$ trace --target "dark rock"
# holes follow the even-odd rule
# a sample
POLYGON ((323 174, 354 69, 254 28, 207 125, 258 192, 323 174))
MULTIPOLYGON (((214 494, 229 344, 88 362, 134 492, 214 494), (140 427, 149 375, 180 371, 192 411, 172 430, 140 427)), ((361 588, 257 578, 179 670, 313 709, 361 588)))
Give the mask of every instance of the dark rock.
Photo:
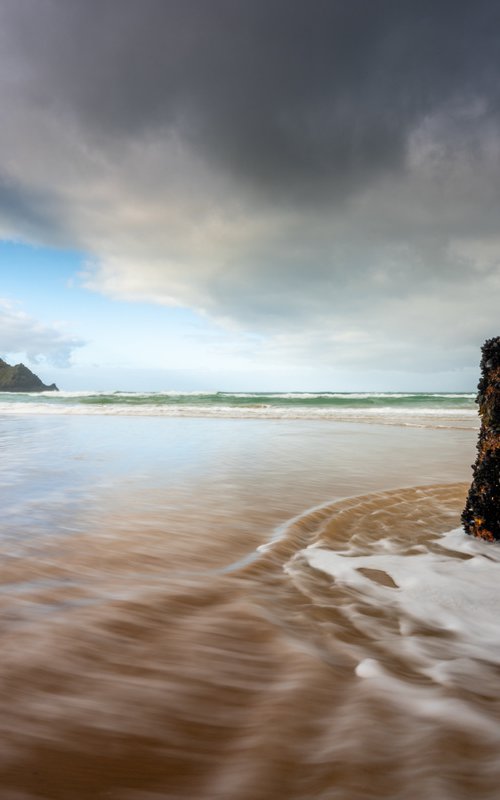
POLYGON ((0 392, 29 392, 58 391, 57 386, 53 383, 50 385, 46 385, 30 370, 23 363, 12 366, 8 364, 0 358, 0 392))
POLYGON ((500 336, 486 341, 482 349, 481 372, 476 401, 479 405, 479 413, 481 417, 481 427, 478 440, 476 461, 473 467, 473 479, 462 516, 462 522, 466 533, 488 541, 500 541, 500 336))

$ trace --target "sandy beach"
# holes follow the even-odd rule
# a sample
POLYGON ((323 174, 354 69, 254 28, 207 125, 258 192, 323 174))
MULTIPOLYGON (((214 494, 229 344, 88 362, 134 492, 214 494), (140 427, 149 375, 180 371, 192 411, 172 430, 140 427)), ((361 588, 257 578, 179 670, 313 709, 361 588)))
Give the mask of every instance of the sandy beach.
POLYGON ((497 676, 500 658, 489 614, 479 615, 483 593, 496 584, 498 552, 456 533, 474 452, 476 431, 307 421, 35 417, 2 419, 5 482, 0 603, 3 644, 1 665, 2 797, 6 800, 177 799, 230 800, 406 798, 494 798, 500 775, 496 757, 500 736, 497 676))

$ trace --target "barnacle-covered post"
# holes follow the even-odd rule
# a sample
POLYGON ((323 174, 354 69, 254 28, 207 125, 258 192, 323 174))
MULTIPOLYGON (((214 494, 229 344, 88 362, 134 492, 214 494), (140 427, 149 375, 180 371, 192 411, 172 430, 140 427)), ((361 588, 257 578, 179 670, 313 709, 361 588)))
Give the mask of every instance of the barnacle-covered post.
POLYGON ((473 469, 473 479, 462 516, 462 522, 466 533, 488 541, 500 540, 500 336, 486 341, 482 348, 481 375, 478 387, 477 401, 481 418, 481 427, 477 447, 477 457, 473 469))

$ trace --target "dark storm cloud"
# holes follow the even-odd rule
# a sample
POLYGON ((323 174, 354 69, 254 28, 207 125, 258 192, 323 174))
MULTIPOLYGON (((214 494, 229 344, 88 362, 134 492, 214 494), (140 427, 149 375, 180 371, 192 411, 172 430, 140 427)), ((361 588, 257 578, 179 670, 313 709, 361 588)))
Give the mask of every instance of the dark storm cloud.
POLYGON ((13 71, 18 66, 22 84, 35 102, 53 108, 55 113, 76 117, 85 130, 115 137, 133 137, 156 128, 174 128, 210 160, 260 189, 284 200, 292 194, 305 202, 331 196, 341 198, 382 172, 403 167, 408 136, 419 121, 443 106, 484 100, 489 115, 498 115, 500 83, 497 74, 500 7, 496 2, 447 0, 320 0, 296 2, 289 0, 31 0, 4 0, 2 24, 13 71))
POLYGON ((10 180, 4 180, 0 175, 0 236, 2 227, 8 228, 12 225, 15 229, 19 221, 22 220, 22 226, 25 233, 34 239, 42 239, 50 230, 50 237, 54 243, 64 244, 66 239, 63 227, 59 223, 62 211, 45 192, 34 191, 30 188, 13 184, 10 180))

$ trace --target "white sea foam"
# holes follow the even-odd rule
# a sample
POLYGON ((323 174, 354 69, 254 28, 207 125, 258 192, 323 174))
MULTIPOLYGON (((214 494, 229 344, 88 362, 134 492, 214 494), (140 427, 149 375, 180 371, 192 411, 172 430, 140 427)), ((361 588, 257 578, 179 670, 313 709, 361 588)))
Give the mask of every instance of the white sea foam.
POLYGON ((31 397, 47 397, 53 400, 65 398, 108 397, 129 397, 134 398, 163 396, 170 397, 179 397, 210 396, 215 393, 208 391, 183 391, 167 390, 147 392, 119 390, 110 391, 102 390, 86 390, 72 391, 60 390, 55 393, 51 391, 24 393, 18 393, 31 397))
POLYGON ((347 400, 386 399, 390 400, 428 398, 474 400, 476 393, 418 392, 337 392, 332 391, 314 392, 253 392, 237 392, 213 390, 182 391, 178 390, 139 391, 123 390, 109 390, 97 389, 95 390, 68 390, 33 392, 16 392, 11 394, 28 397, 73 398, 95 396, 120 396, 141 397, 156 396, 177 397, 216 396, 230 398, 263 398, 300 400, 305 399, 338 399, 347 400))
MULTIPOLYGON (((400 632, 405 639, 405 650, 412 653, 412 661, 421 663, 422 671, 437 681, 447 683, 456 673, 467 669, 467 661, 474 660, 500 665, 500 640, 498 634, 498 622, 500 615, 500 545, 487 543, 472 539, 459 530, 453 530, 435 540, 434 546, 417 553, 388 552, 386 547, 375 547, 371 554, 359 554, 355 551, 336 552, 312 545, 302 552, 310 566, 332 576, 337 584, 343 585, 353 592, 353 598, 381 610, 386 609, 398 616, 400 632), (432 637, 415 635, 422 625, 453 636, 453 646, 448 647, 445 661, 439 658, 439 649, 433 652, 432 637), (386 585, 373 580, 360 570, 374 570, 387 574, 396 586, 386 585)), ((377 671, 368 664, 358 666, 358 675, 368 676, 377 671)))
POLYGON ((325 398, 351 400, 380 399, 402 399, 420 397, 474 400, 476 393, 454 393, 424 392, 420 393, 406 392, 267 392, 218 392, 222 396, 239 398, 254 397, 260 397, 264 396, 279 399, 306 399, 325 398))
MULTIPOLYGON (((472 409, 428 408, 424 407, 416 409, 406 407, 386 408, 382 407, 362 408, 311 406, 279 406, 263 403, 242 406, 190 404, 186 403, 169 405, 112 403, 79 404, 68 402, 38 402, 34 400, 24 403, 0 402, 0 415, 35 415, 39 414, 58 415, 154 416, 163 417, 252 418, 283 419, 315 419, 360 422, 376 422, 384 424, 400 424, 413 426, 452 427, 476 428, 478 424, 477 413, 472 409)), ((73 395, 68 395, 69 401, 73 395)))

